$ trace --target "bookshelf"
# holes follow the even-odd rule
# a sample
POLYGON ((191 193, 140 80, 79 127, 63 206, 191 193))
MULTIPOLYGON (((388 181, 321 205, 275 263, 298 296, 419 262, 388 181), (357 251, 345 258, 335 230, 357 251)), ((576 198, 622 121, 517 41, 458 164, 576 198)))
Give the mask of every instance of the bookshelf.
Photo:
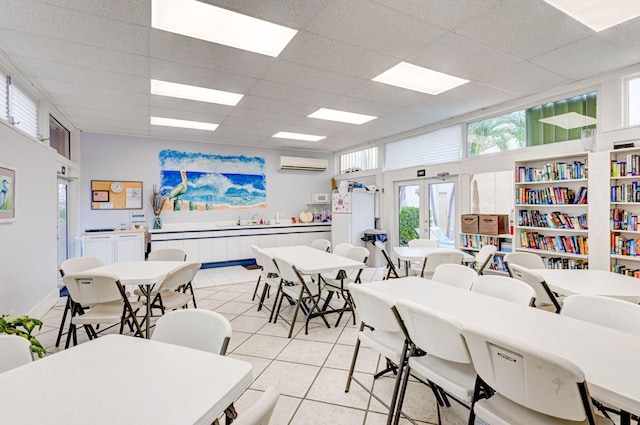
POLYGON ((508 272, 503 259, 504 255, 512 251, 513 247, 512 242, 514 237, 510 234, 488 235, 484 234, 466 233, 460 233, 460 249, 468 252, 474 255, 485 245, 494 245, 498 249, 488 267, 485 271, 490 270, 500 274, 508 272))
POLYGON ((610 156, 610 209, 609 213, 610 231, 610 245, 611 271, 640 278, 640 224, 638 220, 640 213, 640 149, 622 149, 611 151, 610 156))
POLYGON ((543 257, 548 268, 588 268, 588 174, 587 153, 568 155, 516 162, 514 183, 515 187, 515 214, 514 250, 533 252, 543 257))

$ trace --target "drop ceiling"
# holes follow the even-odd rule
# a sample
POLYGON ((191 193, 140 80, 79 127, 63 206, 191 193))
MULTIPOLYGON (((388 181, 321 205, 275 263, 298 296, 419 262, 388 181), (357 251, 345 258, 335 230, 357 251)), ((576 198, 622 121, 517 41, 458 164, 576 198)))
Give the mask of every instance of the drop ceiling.
POLYGON ((151 28, 151 0, 0 0, 0 48, 17 68, 76 129, 86 132, 121 134, 271 148, 294 148, 332 152, 380 139, 514 99, 541 92, 640 62, 640 17, 597 33, 541 0, 210 0, 206 3, 299 30, 277 58, 228 47, 151 28), (470 80, 471 82, 435 96, 375 82, 371 79, 402 61, 470 80), (217 105, 150 94, 150 78, 245 94, 236 106, 217 105), (323 107, 379 117, 360 126, 306 117, 323 107), (216 131, 193 130, 149 125, 151 116, 218 123, 216 131), (279 131, 327 136, 317 143, 271 137, 279 131))

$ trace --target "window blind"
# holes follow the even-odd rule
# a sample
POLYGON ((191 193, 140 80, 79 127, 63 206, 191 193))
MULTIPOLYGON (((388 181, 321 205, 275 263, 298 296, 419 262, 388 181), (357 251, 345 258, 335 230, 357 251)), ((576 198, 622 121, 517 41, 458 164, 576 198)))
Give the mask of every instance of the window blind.
POLYGON ((8 122, 8 93, 7 86, 8 84, 7 75, 0 71, 0 118, 8 122))
POLYGON ((377 147, 373 147, 340 155, 340 173, 343 174, 348 172, 368 170, 374 169, 378 167, 377 151, 377 147))
POLYGON ((385 146, 385 170, 393 170, 423 165, 431 165, 458 161, 461 159, 462 133, 462 126, 458 125, 441 129, 427 133, 394 142, 387 143, 385 146))
POLYGON ((9 121, 13 120, 13 125, 37 139, 38 132, 37 123, 37 117, 38 113, 36 101, 31 98, 25 91, 16 84, 10 83, 9 88, 9 105, 8 109, 10 118, 9 121))

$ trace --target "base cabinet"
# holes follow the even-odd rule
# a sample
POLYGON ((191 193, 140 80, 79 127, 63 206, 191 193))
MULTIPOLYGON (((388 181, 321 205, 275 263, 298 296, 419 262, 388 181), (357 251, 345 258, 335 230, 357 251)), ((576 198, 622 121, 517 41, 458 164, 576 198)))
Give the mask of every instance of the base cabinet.
POLYGON ((91 234, 85 233, 82 237, 82 255, 98 257, 106 264, 111 264, 115 262, 138 261, 143 261, 145 257, 145 234, 142 232, 96 232, 91 234))

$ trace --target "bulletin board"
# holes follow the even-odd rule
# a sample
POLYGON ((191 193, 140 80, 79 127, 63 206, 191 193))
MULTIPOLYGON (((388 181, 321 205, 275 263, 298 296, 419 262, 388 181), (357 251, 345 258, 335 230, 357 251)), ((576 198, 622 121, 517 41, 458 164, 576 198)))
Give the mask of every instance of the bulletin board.
POLYGON ((91 209, 100 210, 143 209, 142 203, 143 185, 141 181, 117 181, 91 180, 91 209))

